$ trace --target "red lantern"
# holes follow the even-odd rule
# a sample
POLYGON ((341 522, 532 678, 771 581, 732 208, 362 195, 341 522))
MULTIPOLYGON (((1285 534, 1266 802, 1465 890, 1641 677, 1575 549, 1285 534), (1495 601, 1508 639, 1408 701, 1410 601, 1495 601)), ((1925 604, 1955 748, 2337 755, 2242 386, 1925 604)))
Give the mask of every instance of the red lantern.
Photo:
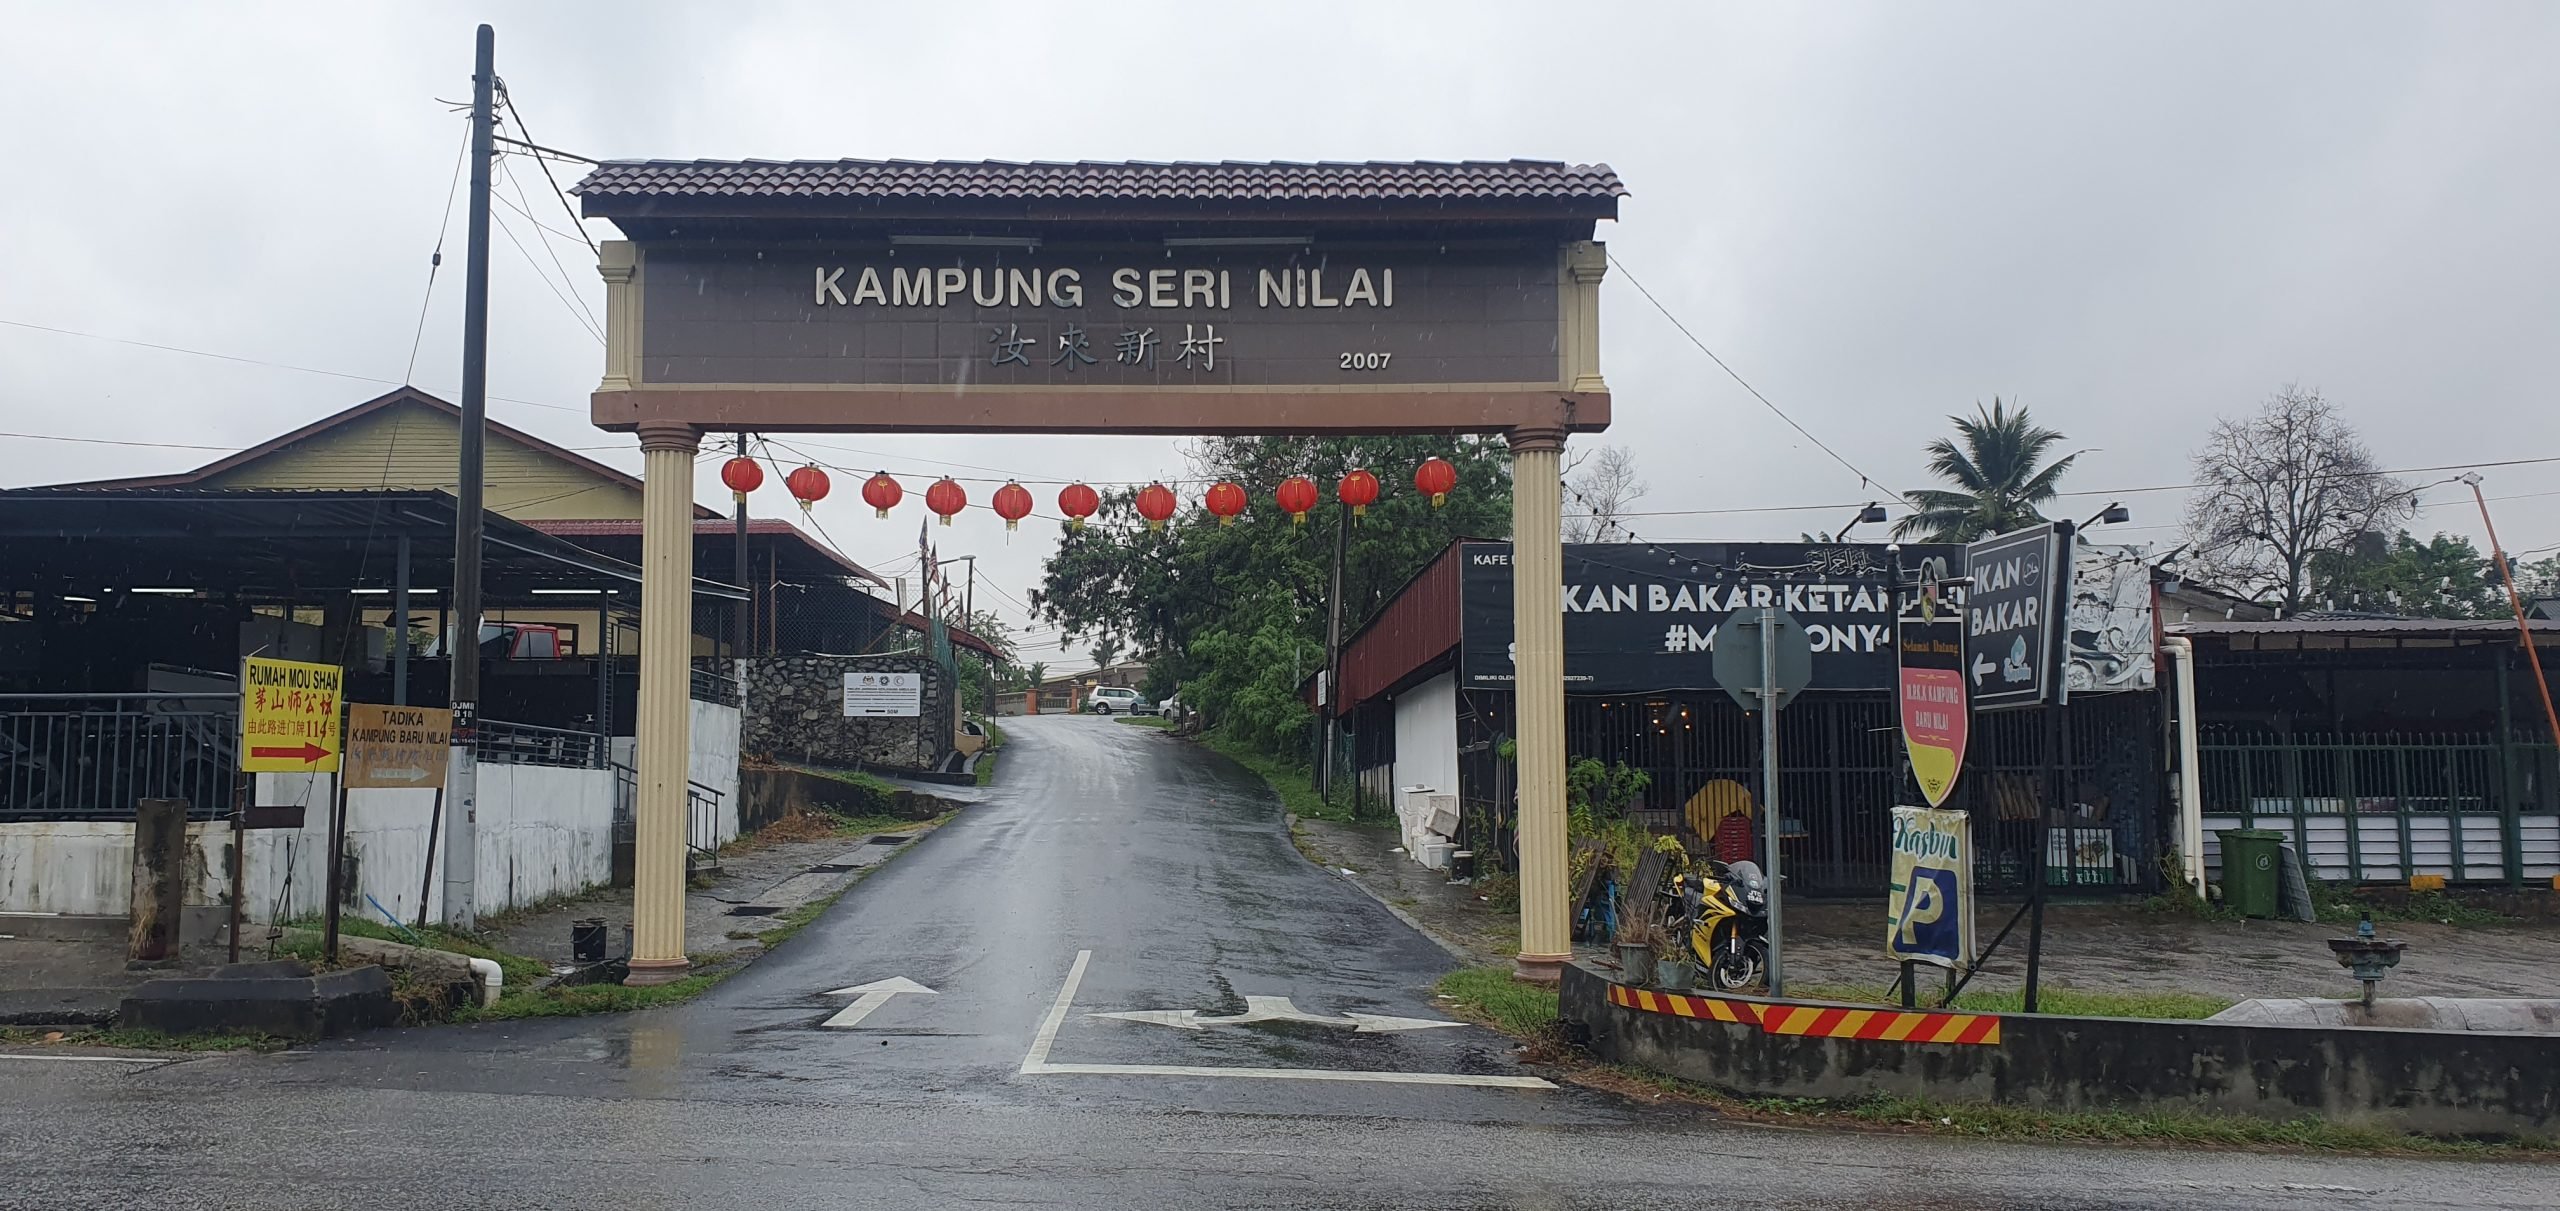
POLYGON ((879 518, 886 519, 892 510, 903 498, 903 489, 896 479, 884 471, 879 471, 865 483, 862 492, 865 502, 874 507, 879 518))
POLYGON ((799 502, 805 514, 809 512, 815 503, 825 498, 830 489, 830 481, 825 472, 812 463, 794 470, 785 479, 786 487, 799 502))
POLYGON ((1438 457, 1432 457, 1421 463, 1416 469, 1414 480, 1417 490, 1429 496, 1433 508, 1444 506, 1446 498, 1456 484, 1456 473, 1452 464, 1438 457))
POLYGON ((1034 506, 1033 497, 1018 482, 1008 482, 994 494, 992 504, 995 511, 1004 518, 1008 530, 1017 529, 1019 521, 1030 513, 1034 506))
POLYGON ((1355 517, 1365 515, 1366 508, 1379 498, 1381 486, 1376 476, 1364 469, 1355 469, 1344 476, 1338 488, 1338 499, 1350 506, 1355 517))
POLYGON ((940 524, 948 526, 952 517, 967 507, 967 496, 965 490, 953 479, 946 477, 929 486, 925 499, 928 508, 940 516, 940 524))
POLYGON ((1204 502, 1206 509, 1217 517, 1220 525, 1232 525, 1234 518, 1244 512, 1248 503, 1248 495, 1242 487, 1232 482, 1220 481, 1207 492, 1204 502))
POLYGON ((1312 481, 1302 476, 1291 476, 1280 483, 1275 493, 1275 500, 1279 507, 1292 518, 1294 523, 1303 525, 1307 514, 1319 503, 1319 491, 1312 481))
POLYGON ((755 459, 742 455, 731 458, 724 463, 721 472, 721 480, 732 492, 734 501, 743 506, 749 493, 760 487, 764 479, 764 473, 760 464, 755 459))
POLYGON ((1060 491, 1059 500, 1060 511, 1067 517, 1070 529, 1079 530, 1083 528, 1086 519, 1092 516, 1099 508, 1099 498, 1095 490, 1077 481, 1069 485, 1060 491))
POLYGON ((1166 522, 1176 511, 1177 501, 1172 491, 1160 483, 1151 483, 1137 493, 1136 506, 1141 515, 1146 519, 1151 530, 1163 531, 1166 522))

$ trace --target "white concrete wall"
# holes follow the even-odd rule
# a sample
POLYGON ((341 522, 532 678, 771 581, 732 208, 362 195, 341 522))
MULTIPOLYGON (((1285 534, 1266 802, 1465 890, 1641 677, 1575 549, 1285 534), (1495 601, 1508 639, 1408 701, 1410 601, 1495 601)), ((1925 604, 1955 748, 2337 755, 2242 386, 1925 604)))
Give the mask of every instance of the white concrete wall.
POLYGON ((724 843, 736 837, 740 831, 738 797, 740 741, 743 715, 739 708, 695 700, 691 701, 689 779, 721 793, 720 831, 717 839, 724 843))
POLYGON ((1392 781, 1397 788, 1428 786, 1443 794, 1459 794, 1459 769, 1457 731, 1457 691, 1453 674, 1444 673, 1402 694, 1394 700, 1395 755, 1392 781))
MULTIPOLYGON (((610 879, 612 771, 483 763, 480 767, 477 907, 486 914, 599 885, 610 879)), ((119 915, 129 912, 132 825, 113 822, 0 823, 0 911, 119 915)), ((324 909, 328 802, 334 779, 326 775, 259 775, 260 804, 306 804, 305 826, 298 830, 260 830, 246 834, 247 917, 255 922, 315 913, 324 909)), ((380 917, 364 897, 368 893, 406 921, 417 916, 434 792, 419 790, 358 790, 348 796, 348 847, 356 856, 356 890, 350 911, 380 917)), ((190 823, 186 903, 219 904, 229 888, 227 849, 232 834, 226 822, 190 823)), ((427 903, 431 917, 441 912, 441 873, 427 903)))

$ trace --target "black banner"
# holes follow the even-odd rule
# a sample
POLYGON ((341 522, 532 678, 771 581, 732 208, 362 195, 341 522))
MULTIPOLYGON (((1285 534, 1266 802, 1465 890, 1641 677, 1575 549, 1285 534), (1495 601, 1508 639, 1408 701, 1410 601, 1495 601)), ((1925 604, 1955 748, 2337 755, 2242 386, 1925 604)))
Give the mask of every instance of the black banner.
MULTIPOLYGON (((1771 606, 1787 611, 1805 627, 1813 654, 1812 691, 1880 691, 1896 685, 1894 592, 1897 556, 1882 544, 1678 543, 1670 544, 1568 544, 1563 554, 1565 690, 1574 694, 1622 694, 1715 689, 1711 655, 1718 626, 1737 609, 1771 606)), ((1508 690, 1514 681, 1511 548, 1509 543, 1469 543, 1462 553, 1461 687, 1508 690)), ((1906 543, 1898 552, 1903 573, 1953 575, 1964 565, 1962 546, 1906 543)))

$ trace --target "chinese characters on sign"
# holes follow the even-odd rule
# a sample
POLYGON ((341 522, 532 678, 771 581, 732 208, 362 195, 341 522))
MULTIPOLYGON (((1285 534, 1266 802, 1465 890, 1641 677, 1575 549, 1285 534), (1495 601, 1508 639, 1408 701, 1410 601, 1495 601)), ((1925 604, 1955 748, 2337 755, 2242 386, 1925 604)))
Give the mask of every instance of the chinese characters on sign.
POLYGON ((844 691, 844 717, 919 717, 921 713, 921 675, 916 673, 874 672, 850 672, 843 675, 844 691))
POLYGON ((245 772, 333 772, 339 768, 342 669, 336 666, 253 657, 245 659, 241 681, 241 770, 245 772))

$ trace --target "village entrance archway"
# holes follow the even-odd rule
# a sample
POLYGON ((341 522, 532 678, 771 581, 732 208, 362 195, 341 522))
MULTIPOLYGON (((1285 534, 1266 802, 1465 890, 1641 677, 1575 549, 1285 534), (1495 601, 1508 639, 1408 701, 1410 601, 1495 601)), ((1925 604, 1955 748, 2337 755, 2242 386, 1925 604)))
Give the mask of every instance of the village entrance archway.
POLYGON ((708 432, 1232 434, 1501 433, 1512 450, 1523 974, 1551 978, 1570 954, 1566 900, 1559 461, 1568 434, 1606 428, 1610 398, 1600 372, 1596 301, 1607 258, 1592 234, 1626 191, 1608 167, 1525 161, 1442 163, 1262 163, 656 162, 603 163, 578 186, 585 215, 611 220, 626 236, 600 250, 608 300, 606 368, 591 411, 599 428, 637 433, 645 461, 641 682, 638 701, 634 984, 682 975, 694 455, 708 432))

